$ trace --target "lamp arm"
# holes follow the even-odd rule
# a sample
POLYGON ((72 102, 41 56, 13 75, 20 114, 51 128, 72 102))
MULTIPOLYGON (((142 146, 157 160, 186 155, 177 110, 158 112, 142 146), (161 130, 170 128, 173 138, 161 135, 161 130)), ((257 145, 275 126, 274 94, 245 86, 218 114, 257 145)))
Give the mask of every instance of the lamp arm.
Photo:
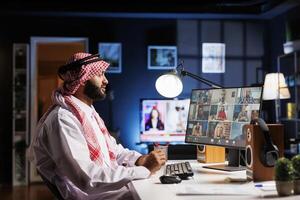
POLYGON ((184 76, 188 76, 206 84, 212 87, 213 88, 221 88, 223 87, 219 85, 212 82, 201 77, 196 75, 184 70, 181 70, 181 75, 184 76))

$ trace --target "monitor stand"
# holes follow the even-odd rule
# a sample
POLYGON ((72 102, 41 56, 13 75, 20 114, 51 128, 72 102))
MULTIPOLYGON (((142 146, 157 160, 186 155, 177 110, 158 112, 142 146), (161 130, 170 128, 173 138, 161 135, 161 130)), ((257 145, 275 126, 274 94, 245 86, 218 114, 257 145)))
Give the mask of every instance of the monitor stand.
POLYGON ((237 149, 228 149, 228 164, 213 165, 207 166, 203 166, 203 168, 207 168, 212 169, 226 171, 239 171, 246 170, 246 167, 241 165, 240 164, 240 158, 241 150, 237 149))

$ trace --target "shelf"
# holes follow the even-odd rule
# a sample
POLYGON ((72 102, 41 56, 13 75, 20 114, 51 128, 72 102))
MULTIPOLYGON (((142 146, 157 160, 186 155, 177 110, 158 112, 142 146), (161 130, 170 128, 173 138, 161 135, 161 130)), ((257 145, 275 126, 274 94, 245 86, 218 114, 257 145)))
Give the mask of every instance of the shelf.
POLYGON ((26 157, 26 146, 28 138, 28 118, 28 106, 27 102, 28 86, 27 80, 28 76, 29 62, 29 45, 24 43, 13 43, 13 57, 12 64, 13 62, 12 87, 12 115, 13 113, 12 120, 12 179, 12 183, 14 186, 19 185, 27 185, 29 178, 29 171, 28 164, 26 157))
POLYGON ((26 74, 27 73, 27 69, 23 69, 22 68, 18 69, 15 69, 15 73, 19 73, 17 74, 21 73, 26 74))
POLYGON ((300 115, 298 112, 300 109, 300 95, 299 97, 300 91, 300 51, 296 51, 288 54, 278 56, 277 62, 278 72, 283 73, 285 77, 286 82, 288 86, 287 86, 291 95, 291 99, 280 100, 280 116, 283 116, 283 118, 280 118, 281 123, 284 124, 285 134, 285 140, 286 148, 284 153, 286 157, 290 158, 297 154, 300 150, 299 143, 300 119, 300 115), (292 114, 294 114, 295 118, 288 118, 287 112, 296 112, 292 114), (287 105, 289 103, 295 103, 295 108, 290 109, 287 105), (293 145, 297 145, 294 148, 293 145))
POLYGON ((284 153, 287 154, 299 154, 296 152, 292 152, 289 150, 285 150, 284 153))
POLYGON ((283 54, 277 57, 281 58, 279 59, 284 59, 285 58, 286 59, 288 57, 293 57, 294 56, 294 52, 291 52, 287 54, 283 54))
POLYGON ((28 112, 25 110, 18 110, 14 108, 13 109, 14 114, 22 114, 24 115, 28 112))
POLYGON ((284 118, 279 119, 282 121, 289 121, 296 122, 300 122, 300 119, 296 118, 294 119, 284 118))
POLYGON ((288 86, 288 88, 291 88, 300 87, 300 85, 291 85, 293 86, 288 86))
POLYGON ((290 158, 298 154, 299 153, 293 152, 292 152, 285 150, 284 153, 284 155, 290 158))
POLYGON ((24 131, 15 131, 15 136, 25 136, 26 134, 26 130, 24 131))

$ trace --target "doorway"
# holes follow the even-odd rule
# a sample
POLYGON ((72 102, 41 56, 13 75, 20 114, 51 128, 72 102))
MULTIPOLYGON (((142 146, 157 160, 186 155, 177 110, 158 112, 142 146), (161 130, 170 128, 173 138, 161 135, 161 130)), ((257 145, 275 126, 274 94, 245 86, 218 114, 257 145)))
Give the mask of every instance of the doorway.
MULTIPOLYGON (((66 64, 66 62, 74 53, 79 52, 88 52, 88 38, 81 38, 59 37, 31 37, 31 47, 30 51, 31 59, 31 63, 29 71, 29 84, 30 82, 29 91, 29 107, 30 113, 29 118, 30 133, 29 131, 30 138, 33 138, 33 134, 35 133, 36 127, 38 121, 41 117, 47 110, 51 104, 51 95, 52 91, 58 87, 61 83, 61 81, 57 75, 57 71, 60 65, 66 64)), ((37 182, 41 181, 41 180, 34 167, 31 164, 30 169, 30 182, 37 182)))

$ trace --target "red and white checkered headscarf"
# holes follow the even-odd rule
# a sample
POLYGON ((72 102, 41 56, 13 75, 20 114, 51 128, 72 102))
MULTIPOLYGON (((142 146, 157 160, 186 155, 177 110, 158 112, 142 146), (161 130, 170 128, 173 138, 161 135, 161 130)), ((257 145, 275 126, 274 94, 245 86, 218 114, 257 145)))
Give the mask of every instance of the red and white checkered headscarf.
MULTIPOLYGON (((83 132, 85 139, 86 139, 89 151, 91 160, 95 162, 101 166, 103 163, 103 157, 100 145, 99 144, 96 135, 98 133, 95 133, 93 128, 90 122, 89 123, 89 118, 86 116, 84 112, 82 112, 78 105, 76 105, 70 96, 66 96, 65 95, 64 100, 68 107, 77 118, 80 122, 83 128, 84 134, 83 132)), ((101 131, 101 134, 105 137, 106 145, 108 149, 110 160, 113 165, 116 160, 116 154, 114 149, 113 149, 111 137, 104 123, 104 122, 95 110, 93 112, 93 117, 95 117, 97 123, 101 131)), ((57 96, 57 101, 59 98, 59 96, 57 96)), ((58 95, 60 94, 55 94, 58 95)))
MULTIPOLYGON (((86 81, 92 78, 96 75, 101 75, 101 73, 107 69, 109 65, 108 63, 102 60, 99 61, 90 63, 86 65, 83 65, 79 71, 75 71, 69 70, 65 72, 67 73, 61 74, 60 74, 64 81, 63 87, 61 89, 61 93, 65 95, 70 95, 75 93, 80 86, 85 84, 86 81)), ((84 58, 92 55, 93 54, 79 52, 81 53, 75 53, 69 60, 67 64, 77 61, 84 58)), ((88 60, 87 61, 95 59, 96 58, 92 58, 88 60)))
MULTIPOLYGON (((97 139, 96 134, 92 126, 88 118, 85 114, 79 107, 72 99, 71 95, 75 93, 80 86, 85 84, 87 80, 89 80, 96 75, 100 75, 108 68, 109 64, 102 60, 83 65, 80 70, 74 71, 69 70, 63 74, 59 74, 64 81, 63 86, 52 92, 52 97, 53 105, 49 109, 43 116, 39 122, 38 129, 38 133, 42 124, 46 119, 48 115, 56 106, 60 106, 71 111, 76 117, 79 121, 83 128, 83 134, 87 142, 91 160, 100 165, 104 164, 103 163, 103 157, 101 149, 97 139)), ((114 149, 113 149, 111 137, 103 121, 94 109, 93 117, 94 116, 101 131, 105 138, 107 147, 109 152, 109 156, 112 164, 116 164, 116 154, 114 149)), ((73 62, 91 55, 87 53, 75 53, 71 58, 68 63, 73 62)))

